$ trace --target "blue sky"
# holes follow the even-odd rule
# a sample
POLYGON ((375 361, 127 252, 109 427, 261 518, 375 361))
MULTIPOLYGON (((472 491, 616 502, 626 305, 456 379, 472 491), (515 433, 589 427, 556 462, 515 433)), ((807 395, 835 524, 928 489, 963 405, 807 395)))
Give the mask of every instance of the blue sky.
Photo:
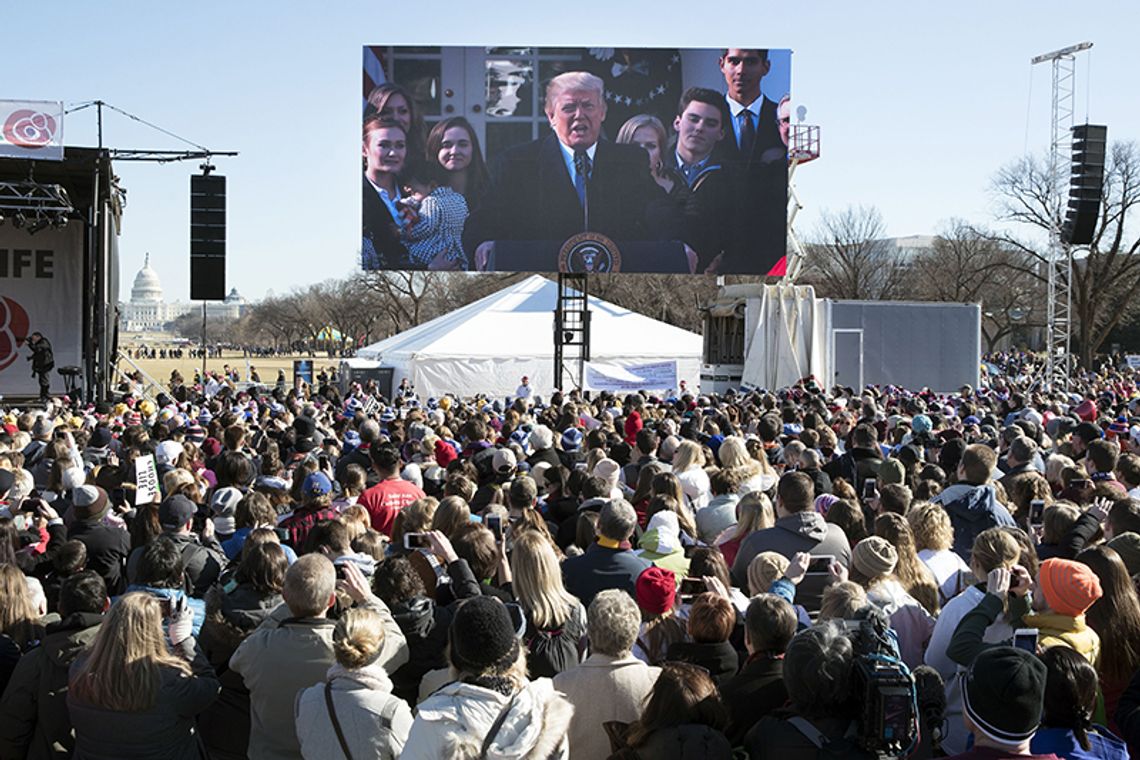
MULTIPOLYGON (((99 98, 210 148, 238 150, 242 156, 214 161, 229 178, 229 283, 251 298, 351 272, 359 244, 359 102, 362 44, 638 45, 695 47, 749 44, 793 48, 792 100, 808 107, 808 122, 821 125, 823 158, 797 173, 798 189, 806 207, 796 228, 807 234, 822 210, 863 203, 879 206, 891 235, 930 234, 952 216, 991 223, 990 179, 997 167, 1029 150, 1044 150, 1049 138, 1049 69, 1029 66, 1031 56, 1088 39, 1096 44, 1077 66, 1077 118, 1108 124, 1110 140, 1140 138, 1140 104, 1135 85, 1134 32, 1140 25, 1140 5, 1133 3, 1011 3, 841 2, 785 3, 728 1, 708 3, 581 1, 571 4, 530 3, 493 16, 485 3, 300 3, 210 2, 189 3, 53 2, 7 4, 0 20, 0 47, 8 62, 0 79, 0 98, 64 100, 68 104, 99 98)), ((129 203, 120 244, 124 296, 147 251, 172 301, 188 296, 188 178, 196 164, 119 164, 129 203)), ((106 143, 117 147, 180 148, 181 144, 112 113, 105 116, 106 143)), ((89 109, 67 119, 68 144, 95 144, 95 113, 89 109)))

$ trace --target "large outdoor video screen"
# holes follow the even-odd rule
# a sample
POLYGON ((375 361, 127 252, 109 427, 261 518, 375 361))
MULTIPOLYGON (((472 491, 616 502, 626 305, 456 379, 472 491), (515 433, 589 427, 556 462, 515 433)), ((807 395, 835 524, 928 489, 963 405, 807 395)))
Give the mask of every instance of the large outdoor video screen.
POLYGON ((368 46, 364 48, 362 108, 362 267, 367 270, 638 272, 763 275, 780 273, 785 253, 791 50, 774 49, 368 46))

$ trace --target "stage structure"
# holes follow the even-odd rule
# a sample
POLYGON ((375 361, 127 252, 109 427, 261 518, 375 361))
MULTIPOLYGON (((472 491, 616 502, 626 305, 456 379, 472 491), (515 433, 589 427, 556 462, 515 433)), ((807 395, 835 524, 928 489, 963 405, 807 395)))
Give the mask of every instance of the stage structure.
POLYGON ((19 401, 39 395, 39 387, 26 362, 27 337, 38 331, 52 344, 55 365, 49 388, 51 395, 80 393, 87 400, 109 398, 113 388, 117 354, 118 240, 126 194, 114 174, 112 161, 144 161, 160 163, 238 155, 230 151, 211 151, 100 100, 84 102, 65 111, 62 103, 50 101, 0 101, 0 359, 0 394, 19 401), (103 109, 113 111, 193 146, 193 150, 122 149, 103 146, 103 109), (64 116, 90 108, 96 110, 98 146, 93 148, 63 146, 64 116))
POLYGON ((69 147, 61 148, 62 160, 0 157, 0 299, 3 309, 0 337, 0 394, 14 401, 37 396, 40 389, 27 361, 27 337, 38 330, 52 345, 56 367, 50 374, 50 393, 58 395, 78 389, 88 398, 105 396, 109 387, 111 360, 116 350, 116 303, 118 288, 118 240, 124 197, 114 175, 109 150, 69 147))

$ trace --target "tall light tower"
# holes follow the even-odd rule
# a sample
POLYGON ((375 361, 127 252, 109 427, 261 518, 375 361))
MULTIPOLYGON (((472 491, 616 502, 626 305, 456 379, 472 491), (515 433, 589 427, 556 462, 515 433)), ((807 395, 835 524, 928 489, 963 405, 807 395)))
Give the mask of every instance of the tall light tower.
POLYGON ((1046 384, 1050 390, 1067 390, 1072 368, 1071 345, 1072 319, 1072 253, 1061 237, 1062 210, 1067 188, 1071 156, 1071 142, 1074 112, 1076 54, 1092 47, 1092 42, 1083 42, 1031 58, 1031 66, 1047 62, 1052 63, 1052 86, 1050 176, 1050 231, 1047 286, 1047 345, 1046 384))

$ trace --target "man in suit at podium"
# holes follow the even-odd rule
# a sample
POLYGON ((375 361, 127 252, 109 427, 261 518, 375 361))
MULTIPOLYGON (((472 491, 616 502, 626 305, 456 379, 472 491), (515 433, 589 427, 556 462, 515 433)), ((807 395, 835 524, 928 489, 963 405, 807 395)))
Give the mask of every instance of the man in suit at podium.
MULTIPOLYGON (((518 240, 562 241, 582 231, 597 232, 617 241, 665 240, 676 237, 664 191, 652 180, 645 151, 636 146, 600 140, 606 109, 603 80, 587 72, 566 72, 552 79, 547 89, 545 109, 553 134, 533 142, 513 147, 502 154, 492 172, 492 183, 485 201, 468 217, 463 236, 464 248, 473 254, 477 270, 490 268, 495 241, 518 240)), ((535 269, 552 268, 555 262, 535 262, 535 269)))

